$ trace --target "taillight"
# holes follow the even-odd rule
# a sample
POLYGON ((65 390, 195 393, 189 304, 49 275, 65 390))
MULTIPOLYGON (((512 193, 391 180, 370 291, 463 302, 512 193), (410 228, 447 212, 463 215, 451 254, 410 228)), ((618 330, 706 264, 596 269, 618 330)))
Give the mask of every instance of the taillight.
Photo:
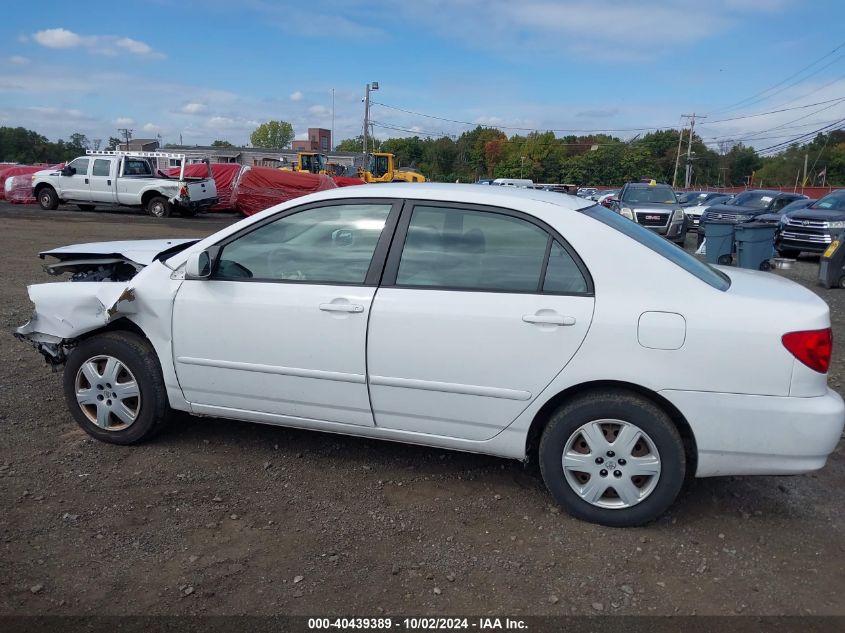
POLYGON ((782 340, 784 347, 797 359, 812 369, 820 373, 827 373, 830 363, 832 351, 832 328, 827 329, 793 332, 783 335, 782 340))

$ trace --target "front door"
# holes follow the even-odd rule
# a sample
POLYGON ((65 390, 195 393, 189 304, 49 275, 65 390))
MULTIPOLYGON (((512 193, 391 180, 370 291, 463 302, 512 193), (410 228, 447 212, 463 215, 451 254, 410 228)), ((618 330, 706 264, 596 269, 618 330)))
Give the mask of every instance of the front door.
POLYGON ((112 164, 117 159, 107 158, 94 158, 91 170, 90 183, 90 190, 91 200, 96 203, 115 203, 115 192, 114 181, 112 171, 112 164))
POLYGON ((173 322, 173 354, 179 382, 188 402, 225 413, 239 410, 367 426, 374 425, 366 383, 365 350, 369 315, 391 232, 383 230, 387 221, 396 217, 392 201, 346 202, 333 201, 286 212, 224 241, 210 280, 184 280, 175 299, 173 322))
POLYGON ((592 318, 594 299, 589 274, 563 239, 519 214, 479 208, 417 203, 409 219, 403 219, 387 265, 384 282, 373 304, 368 341, 368 364, 371 399, 376 426, 472 440, 488 440, 510 424, 568 364, 586 335, 592 318), (402 245, 402 232, 407 224, 407 234, 402 245))
POLYGON ((65 200, 81 202, 90 202, 89 166, 90 160, 88 157, 81 157, 70 162, 67 166, 73 169, 73 174, 68 176, 60 176, 61 199, 65 200))

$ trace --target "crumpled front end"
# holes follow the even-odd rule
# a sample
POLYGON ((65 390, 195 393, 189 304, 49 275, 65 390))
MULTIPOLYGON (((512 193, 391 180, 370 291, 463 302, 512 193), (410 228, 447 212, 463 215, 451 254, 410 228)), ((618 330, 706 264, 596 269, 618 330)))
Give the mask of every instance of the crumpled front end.
POLYGON ((136 312, 134 288, 122 282, 78 283, 57 282, 28 286, 28 292, 34 307, 34 312, 29 322, 15 330, 15 336, 31 343, 50 365, 57 366, 64 363, 68 352, 79 337, 91 331, 102 328, 117 318, 136 312))

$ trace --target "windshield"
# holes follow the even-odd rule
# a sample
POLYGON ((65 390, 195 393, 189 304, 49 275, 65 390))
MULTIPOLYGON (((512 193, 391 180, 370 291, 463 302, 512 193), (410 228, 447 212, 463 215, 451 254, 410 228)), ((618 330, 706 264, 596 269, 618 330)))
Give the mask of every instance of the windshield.
POLYGON ((624 190, 622 201, 633 203, 649 203, 672 204, 677 204, 677 199, 673 190, 667 186, 650 186, 648 187, 629 187, 624 190))
POLYGON ((845 211, 845 190, 840 190, 826 195, 810 206, 810 208, 832 210, 845 211))
POLYGON ((772 194, 764 193, 746 192, 736 196, 730 204, 738 206, 743 206, 758 209, 767 208, 773 199, 772 194))
POLYGON ((579 211, 615 229, 653 251, 659 254, 717 290, 726 291, 730 286, 730 279, 722 272, 697 259, 679 247, 660 236, 656 233, 600 205, 596 205, 579 210, 579 211))

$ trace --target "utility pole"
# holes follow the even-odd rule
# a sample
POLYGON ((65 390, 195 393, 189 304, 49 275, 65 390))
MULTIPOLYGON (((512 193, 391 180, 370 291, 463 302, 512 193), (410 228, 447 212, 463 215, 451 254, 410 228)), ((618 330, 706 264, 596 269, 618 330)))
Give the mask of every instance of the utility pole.
POLYGON ((523 170, 525 157, 521 155, 520 160, 521 160, 520 167, 520 179, 524 178, 523 177, 523 170))
POLYGON ((690 188, 692 167, 691 160, 691 151, 696 115, 700 118, 706 118, 706 116, 693 113, 689 115, 682 114, 681 117, 690 119, 690 131, 688 139, 688 145, 687 158, 685 182, 685 188, 690 188))
POLYGON ((803 193, 803 189, 806 185, 807 181, 807 176, 808 160, 809 154, 805 153, 804 165, 803 172, 802 189, 802 193, 803 193))
POLYGON ((331 133, 331 137, 330 150, 334 152, 334 144, 335 136, 334 138, 335 116, 335 90, 336 89, 332 88, 332 116, 331 133))
POLYGON ((672 186, 673 190, 676 185, 677 176, 678 172, 680 155, 684 130, 681 126, 679 138, 678 148, 676 156, 676 161, 675 165, 672 186))
POLYGON ((367 166, 368 146, 369 118, 370 96, 370 92, 379 89, 379 85, 378 82, 374 82, 366 84, 365 101, 363 139, 363 166, 365 170, 367 166))
POLYGON ((129 151, 129 143, 131 139, 132 135, 134 131, 133 129, 123 128, 119 128, 118 131, 123 137, 125 140, 125 150, 129 151))

